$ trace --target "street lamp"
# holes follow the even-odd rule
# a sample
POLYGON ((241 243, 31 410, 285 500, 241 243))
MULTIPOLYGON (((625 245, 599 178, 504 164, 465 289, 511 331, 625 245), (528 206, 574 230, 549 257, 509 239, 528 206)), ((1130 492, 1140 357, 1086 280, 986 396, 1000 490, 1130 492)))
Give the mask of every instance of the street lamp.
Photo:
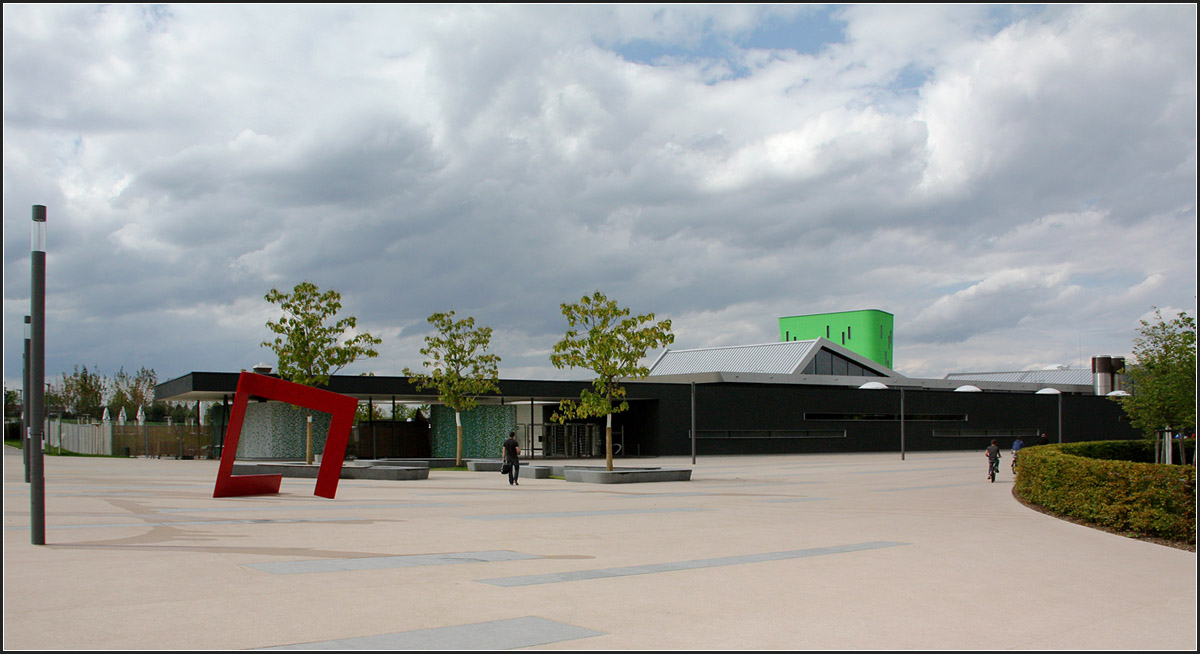
POLYGON ((22 450, 26 484, 30 482, 29 439, 29 431, 31 422, 30 405, 29 375, 30 371, 31 317, 27 314, 24 318, 23 384, 22 397, 22 450))
POLYGON ((31 274, 31 329, 29 371, 29 387, 30 391, 29 414, 30 425, 29 444, 31 496, 31 543, 37 545, 45 545, 44 467, 42 445, 45 428, 44 391, 45 281, 46 255, 45 246, 46 206, 33 204, 32 211, 31 274))
MULTIPOLYGON (((900 445, 901 459, 905 460, 906 449, 905 442, 904 407, 904 388, 900 387, 900 411, 899 415, 900 437, 900 445)), ((857 387, 862 390, 884 390, 889 389, 887 385, 880 382, 870 381, 857 387)))
POLYGON ((1039 390, 1034 394, 1049 395, 1058 395, 1058 438, 1060 445, 1063 441, 1062 424, 1062 395, 1061 391, 1055 388, 1046 387, 1039 390))

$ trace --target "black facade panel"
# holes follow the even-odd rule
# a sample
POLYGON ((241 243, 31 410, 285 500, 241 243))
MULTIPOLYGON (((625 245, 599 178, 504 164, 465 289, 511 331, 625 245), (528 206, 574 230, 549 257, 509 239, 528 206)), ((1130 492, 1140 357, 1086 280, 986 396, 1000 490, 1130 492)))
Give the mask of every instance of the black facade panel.
MULTIPOLYGON (((870 390, 842 387, 790 384, 696 383, 697 455, 851 452, 899 452, 901 440, 901 390, 870 390)), ((1107 398, 1090 395, 1039 395, 1031 393, 980 392, 974 393, 916 389, 903 391, 904 443, 905 451, 983 450, 994 437, 1003 449, 1010 447, 1014 433, 1029 434, 1046 433, 1052 442, 1059 442, 1059 401, 1064 442, 1137 438, 1139 434, 1129 423, 1119 405, 1107 398)), ((614 429, 623 431, 625 456, 685 456, 691 454, 692 384, 637 382, 626 384, 631 409, 613 416, 614 429)), ((535 397, 544 400, 579 397, 580 391, 591 386, 585 381, 501 380, 501 394, 517 403, 535 397)), ((329 390, 350 394, 416 394, 414 386, 404 377, 334 376, 329 390)), ((156 390, 160 398, 192 391, 234 393, 238 373, 195 373, 159 385, 156 390)))
MULTIPOLYGON (((879 414, 899 415, 901 391, 787 385, 725 384, 697 384, 697 454, 749 454, 901 451, 901 426, 899 420, 877 420, 879 414), (852 416, 842 420, 807 420, 808 413, 852 416)), ((1027 393, 965 393, 949 391, 911 390, 904 392, 904 447, 906 451, 983 450, 994 437, 1005 450, 1011 446, 1014 434, 1022 434, 1028 444, 1034 434, 1045 432, 1054 443, 1058 441, 1058 397, 1027 393)), ((1137 438, 1137 433, 1121 418, 1121 408, 1104 397, 1063 395, 1063 429, 1065 442, 1137 438)), ((685 420, 673 414, 673 402, 664 401, 660 407, 660 455, 690 455, 690 407, 685 407, 685 420)))

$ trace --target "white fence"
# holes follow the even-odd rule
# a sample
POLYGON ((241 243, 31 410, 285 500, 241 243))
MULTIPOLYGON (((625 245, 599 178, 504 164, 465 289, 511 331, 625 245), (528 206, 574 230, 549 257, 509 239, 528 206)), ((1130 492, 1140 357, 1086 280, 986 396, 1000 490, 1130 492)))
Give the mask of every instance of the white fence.
POLYGON ((213 447, 214 429, 211 425, 165 425, 155 424, 145 425, 129 424, 121 426, 110 422, 84 424, 47 420, 44 433, 44 449, 57 448, 63 451, 89 455, 139 456, 185 458, 213 458, 217 453, 213 447))
POLYGON ((51 447, 58 447, 63 450, 83 454, 93 454, 112 455, 112 423, 85 424, 64 423, 60 421, 47 421, 45 429, 45 445, 51 447))

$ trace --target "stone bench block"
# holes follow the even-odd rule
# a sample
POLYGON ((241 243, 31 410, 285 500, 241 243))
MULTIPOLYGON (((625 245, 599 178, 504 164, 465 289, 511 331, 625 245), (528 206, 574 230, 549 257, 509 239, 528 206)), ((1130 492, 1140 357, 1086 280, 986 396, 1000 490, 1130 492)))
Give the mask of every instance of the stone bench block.
POLYGON ((622 483, 665 482, 674 481, 690 481, 691 469, 615 469, 611 472, 604 469, 566 467, 564 473, 565 480, 570 482, 599 483, 605 484, 622 483))
MULTIPOLYGON (((346 479, 416 480, 428 479, 429 469, 425 467, 385 466, 357 466, 343 465, 339 478, 346 479)), ((317 464, 309 465, 302 463, 234 463, 232 474, 237 475, 264 474, 277 474, 291 478, 317 478, 319 468, 317 464)))

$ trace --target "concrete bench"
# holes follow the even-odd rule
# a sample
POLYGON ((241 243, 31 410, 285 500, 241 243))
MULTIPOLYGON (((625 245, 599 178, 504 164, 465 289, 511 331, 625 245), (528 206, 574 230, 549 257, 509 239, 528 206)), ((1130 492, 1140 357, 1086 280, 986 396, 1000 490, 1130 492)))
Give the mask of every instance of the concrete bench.
POLYGON ((602 468, 598 469, 591 468, 567 467, 564 472, 565 481, 576 482, 612 484, 617 483, 631 483, 685 481, 690 481, 691 469, 615 469, 611 471, 602 468))
MULTIPOLYGON (((538 466, 522 462, 520 468, 520 477, 540 479, 551 477, 551 468, 546 466, 538 466)), ((474 472, 499 472, 503 463, 499 460, 468 460, 467 463, 468 470, 474 472)))
MULTIPOLYGON (((428 479, 429 469, 425 467, 393 466, 365 466, 343 465, 338 479, 420 480, 428 479)), ((234 463, 232 474, 237 475, 260 474, 277 474, 291 478, 318 478, 319 464, 308 465, 303 463, 280 462, 264 463, 234 463)))

